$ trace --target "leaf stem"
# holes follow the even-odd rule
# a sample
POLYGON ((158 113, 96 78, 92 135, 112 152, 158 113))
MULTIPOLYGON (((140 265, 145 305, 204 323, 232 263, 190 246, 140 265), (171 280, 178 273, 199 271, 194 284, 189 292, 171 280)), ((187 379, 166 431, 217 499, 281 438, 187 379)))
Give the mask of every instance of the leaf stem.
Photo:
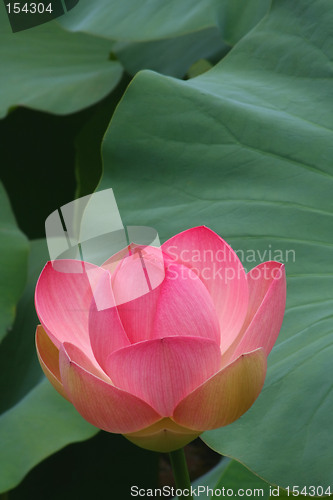
POLYGON ((184 451, 183 447, 179 449, 169 453, 172 468, 176 486, 177 489, 183 490, 188 490, 189 494, 187 495, 180 495, 193 500, 193 496, 191 494, 191 484, 184 451))

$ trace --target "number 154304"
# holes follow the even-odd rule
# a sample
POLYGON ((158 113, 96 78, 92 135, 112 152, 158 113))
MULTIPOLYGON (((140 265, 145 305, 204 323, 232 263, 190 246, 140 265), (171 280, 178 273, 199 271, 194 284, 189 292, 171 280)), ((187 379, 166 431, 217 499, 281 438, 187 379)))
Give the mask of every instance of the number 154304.
POLYGON ((26 2, 24 3, 18 2, 7 3, 6 6, 9 14, 18 14, 22 13, 31 14, 35 14, 51 13, 53 12, 52 3, 45 5, 42 3, 26 2))

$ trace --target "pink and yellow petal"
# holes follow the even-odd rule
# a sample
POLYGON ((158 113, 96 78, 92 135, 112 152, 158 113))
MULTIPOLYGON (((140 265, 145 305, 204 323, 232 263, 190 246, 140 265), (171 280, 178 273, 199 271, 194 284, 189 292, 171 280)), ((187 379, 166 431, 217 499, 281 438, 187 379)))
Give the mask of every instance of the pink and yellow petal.
POLYGON ((135 396, 115 387, 106 381, 89 372, 71 359, 65 348, 61 348, 59 355, 60 372, 64 387, 71 401, 79 413, 89 422, 93 425, 108 432, 121 433, 127 433, 136 432, 152 424, 161 419, 161 416, 149 405, 135 396))
POLYGON ((163 419, 149 427, 138 432, 123 435, 129 440, 138 446, 153 451, 165 453, 179 449, 198 437, 201 433, 180 426, 174 422, 169 418, 163 418, 163 419))
POLYGON ((219 370, 221 365, 221 355, 219 347, 215 342, 209 339, 194 337, 168 337, 161 339, 156 339, 135 344, 115 352, 108 357, 107 372, 114 384, 118 387, 144 400, 161 415, 166 417, 172 415, 174 409, 178 402, 194 389, 219 370))
POLYGON ((101 367, 105 370, 105 366, 106 360, 110 353, 131 344, 123 327, 115 302, 111 285, 111 277, 109 273, 106 273, 100 280, 94 292, 94 296, 91 303, 89 315, 89 336, 92 349, 94 356, 101 367))
POLYGON ((238 419, 252 406, 262 389, 265 378, 267 363, 267 359, 263 348, 243 355, 221 370, 181 401, 175 409, 172 419, 179 425, 198 431, 210 430, 227 425, 238 419))
POLYGON ((248 281, 250 296, 248 313, 243 327, 235 341, 223 357, 223 364, 227 364, 245 352, 249 352, 263 346, 267 356, 269 354, 275 343, 281 328, 285 309, 286 297, 286 281, 284 265, 278 262, 271 261, 263 263, 251 270, 248 274, 248 281))
POLYGON ((103 273, 108 272, 88 263, 72 260, 60 260, 53 263, 48 262, 41 273, 36 287, 35 302, 37 314, 44 328, 58 348, 62 342, 67 341, 74 343, 88 353, 91 353, 88 328, 88 319, 89 309, 93 294, 93 281, 103 273))
POLYGON ((50 339, 41 325, 38 325, 36 332, 36 348, 39 361, 43 371, 45 375, 54 387, 64 398, 69 399, 64 389, 61 379, 59 368, 59 350, 53 343, 50 339))
POLYGON ((224 352, 237 336, 246 316, 248 300, 248 289, 245 271, 236 253, 221 237, 207 227, 202 226, 190 229, 176 235, 162 245, 162 249, 176 261, 184 264, 196 272, 210 293, 218 316, 221 333, 221 348, 224 352))
POLYGON ((94 375, 107 383, 111 384, 111 381, 107 374, 103 371, 96 361, 90 357, 89 357, 81 350, 73 344, 64 341, 60 350, 64 350, 70 360, 90 374, 94 375))

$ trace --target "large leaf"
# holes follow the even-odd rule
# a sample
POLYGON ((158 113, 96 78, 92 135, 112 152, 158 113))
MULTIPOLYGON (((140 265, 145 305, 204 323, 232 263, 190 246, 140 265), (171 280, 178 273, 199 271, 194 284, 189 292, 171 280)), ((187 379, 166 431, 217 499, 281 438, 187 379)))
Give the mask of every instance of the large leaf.
POLYGON ((122 68, 118 62, 109 60, 109 55, 112 49, 110 41, 83 34, 75 34, 66 32, 54 21, 37 27, 13 34, 6 13, 4 5, 1 1, 0 8, 0 65, 2 69, 0 76, 0 117, 4 116, 10 107, 17 105, 22 105, 59 114, 71 113, 94 103, 109 93, 116 85, 121 78, 122 68))
POLYGON ((129 76, 125 75, 120 84, 105 99, 98 103, 91 109, 91 113, 89 118, 81 129, 75 140, 76 158, 76 176, 77 182, 76 199, 91 194, 96 188, 100 180, 102 171, 101 144, 104 135, 112 115, 129 82, 129 76))
POLYGON ((34 287, 39 274, 47 259, 47 254, 45 240, 32 242, 28 282, 23 296, 18 307, 17 317, 12 331, 5 339, 0 349, 1 376, 0 381, 1 402, 0 429, 0 492, 10 489, 17 485, 31 468, 48 456, 54 453, 69 443, 86 439, 94 435, 98 430, 83 420, 71 404, 62 398, 45 378, 38 364, 34 343, 34 333, 38 320, 34 310, 34 287))
POLYGON ((217 2, 218 24, 220 29, 223 34, 223 38, 228 44, 233 45, 237 43, 240 39, 262 19, 267 12, 271 4, 271 0, 250 0, 245 3, 243 0, 226 0, 217 2))
POLYGON ((114 45, 114 52, 126 71, 133 75, 141 69, 150 69, 170 76, 183 77, 186 73, 190 66, 201 58, 208 58, 215 62, 228 52, 229 47, 223 42, 221 32, 216 28, 208 28, 178 37, 154 41, 137 43, 119 42, 114 45))
POLYGON ((168 75, 182 78, 185 75, 192 64, 202 58, 208 58, 214 63, 228 52, 229 45, 233 45, 264 17, 270 4, 270 0, 249 0, 245 7, 242 0, 203 0, 195 4, 190 0, 143 2, 134 7, 131 1, 125 0, 121 2, 115 1, 103 0, 93 5, 87 0, 81 0, 76 9, 59 20, 67 30, 82 31, 116 40, 113 51, 126 70, 133 75, 141 69, 150 69, 168 75))
POLYGON ((327 485, 332 483, 333 442, 332 421, 333 402, 332 333, 333 245, 332 212, 333 169, 331 164, 333 120, 332 110, 333 12, 330 0, 276 0, 268 16, 232 50, 220 64, 203 76, 184 82, 145 71, 136 76, 117 109, 104 142, 104 175, 100 188, 113 187, 124 223, 131 225, 151 225, 157 229, 162 240, 192 225, 206 224, 223 236, 238 250, 247 269, 270 258, 285 261, 288 279, 288 299, 284 325, 277 345, 271 354, 265 387, 259 399, 247 414, 229 427, 205 433, 202 438, 213 448, 240 461, 270 483, 281 485, 327 485))
POLYGON ((197 0, 194 4, 193 0, 170 0, 166 2, 162 0, 141 0, 138 4, 130 0, 100 0, 94 4, 89 0, 81 0, 75 8, 60 19, 61 24, 69 30, 86 32, 116 40, 144 42, 154 40, 160 40, 188 34, 205 29, 218 26, 222 28, 222 34, 228 42, 235 43, 255 25, 267 11, 271 0, 248 0, 245 6, 243 0, 197 0))
POLYGON ((166 2, 162 0, 143 0, 137 4, 130 0, 100 0, 92 5, 91 0, 81 0, 76 7, 60 20, 61 24, 68 29, 87 32, 117 40, 130 41, 143 41, 166 38, 172 36, 178 36, 208 27, 216 26, 215 0, 197 0, 195 4, 190 0, 170 0, 166 2))
POLYGON ((200 477, 193 482, 192 486, 195 496, 203 500, 213 499, 224 497, 258 497, 264 500, 289 497, 298 497, 300 494, 318 498, 328 497, 332 491, 332 487, 322 488, 322 486, 306 488, 295 485, 290 486, 289 490, 285 490, 278 486, 269 484, 254 474, 237 461, 224 457, 216 466, 203 476, 200 477))
POLYGON ((28 250, 29 248, 27 239, 19 229, 16 224, 15 218, 11 210, 10 204, 5 191, 0 181, 0 341, 4 338, 14 319, 16 309, 16 305, 23 290, 26 281, 28 250))
POLYGON ((17 485, 31 468, 45 458, 72 442, 87 439, 99 431, 82 419, 73 406, 64 400, 53 388, 48 381, 44 380, 16 405, 0 417, 0 438, 1 442, 0 455, 1 472, 0 477, 0 491, 5 491, 17 485))
POLYGON ((227 496, 252 496, 259 497, 265 500, 269 499, 270 488, 268 484, 252 473, 238 462, 234 461, 229 461, 223 470, 217 482, 212 488, 218 492, 211 498, 217 498, 219 495, 218 490, 228 491, 227 496), (233 494, 230 493, 232 489, 233 494))
POLYGON ((13 34, 6 14, 4 5, 0 4, 0 65, 6 69, 0 78, 2 92, 0 98, 0 117, 4 116, 12 106, 21 105, 58 114, 67 114, 84 108, 102 99, 118 84, 123 68, 111 55, 114 50, 131 73, 143 68, 156 69, 164 73, 182 77, 191 64, 201 57, 223 54, 227 48, 222 42, 222 37, 233 45, 260 20, 269 6, 269 0, 251 0, 245 8, 235 8, 234 0, 201 0, 194 5, 190 0, 173 0, 169 2, 145 0, 133 8, 133 1, 101 0, 93 4, 88 0, 80 0, 79 4, 59 20, 65 30, 55 21, 13 34), (144 44, 129 46, 127 42, 145 42, 160 40, 156 45, 144 44), (115 40, 125 42, 125 46, 112 47, 115 40), (88 34, 68 33, 68 31, 81 31, 88 34), (223 31, 219 38, 218 29, 223 31))
POLYGON ((36 354, 34 339, 34 332, 39 321, 35 311, 34 302, 34 290, 37 279, 40 272, 48 258, 47 248, 45 240, 37 240, 30 243, 30 253, 28 265, 28 271, 27 282, 24 291, 17 308, 17 313, 13 327, 0 346, 0 390, 1 394, 0 405, 0 412, 3 413, 16 405, 40 382, 44 379, 36 354))
MULTIPOLYGON (((268 500, 270 495, 270 485, 253 474, 238 462, 231 460, 227 458, 223 458, 214 468, 204 475, 195 480, 192 484, 195 495, 202 500, 223 497, 246 497, 250 496, 259 497, 264 500, 268 500)), ((274 492, 277 493, 276 487, 274 492)))

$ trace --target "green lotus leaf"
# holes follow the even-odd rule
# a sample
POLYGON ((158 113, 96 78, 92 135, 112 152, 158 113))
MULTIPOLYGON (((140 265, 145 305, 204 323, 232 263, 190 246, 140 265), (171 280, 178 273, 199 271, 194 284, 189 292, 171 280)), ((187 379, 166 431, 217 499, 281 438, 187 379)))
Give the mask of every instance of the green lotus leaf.
POLYGON ((0 181, 0 341, 4 338, 6 334, 10 329, 16 313, 16 305, 23 291, 26 279, 27 269, 27 263, 29 247, 27 239, 17 226, 15 218, 12 212, 9 200, 3 186, 0 181))
POLYGON ((84 34, 68 33, 54 21, 23 31, 12 33, 4 5, 0 3, 0 66, 6 69, 0 72, 0 118, 6 115, 9 109, 18 105, 58 114, 65 114, 74 112, 93 104, 108 94, 118 83, 122 74, 122 68, 119 62, 110 60, 109 56, 112 50, 112 44, 109 40, 105 40, 84 34))

